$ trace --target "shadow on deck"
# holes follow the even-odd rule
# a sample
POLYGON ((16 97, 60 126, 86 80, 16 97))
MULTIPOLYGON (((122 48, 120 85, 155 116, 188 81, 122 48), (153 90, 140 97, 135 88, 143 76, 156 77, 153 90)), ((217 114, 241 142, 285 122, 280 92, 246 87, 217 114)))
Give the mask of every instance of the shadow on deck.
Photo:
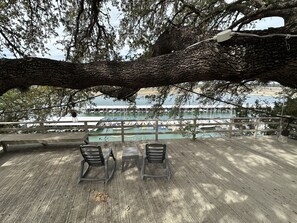
MULTIPOLYGON (((297 222, 297 141, 290 140, 287 144, 281 144, 273 137, 254 138, 250 137, 239 138, 225 139, 221 138, 192 141, 187 139, 161 141, 168 145, 170 164, 173 175, 171 180, 161 179, 148 179, 144 181, 140 180, 139 171, 135 166, 131 166, 122 173, 120 168, 123 143, 108 144, 114 149, 117 160, 117 170, 112 180, 106 185, 102 182, 85 182, 77 183, 79 168, 80 155, 78 147, 74 148, 55 148, 51 149, 8 153, 0 157, 0 222, 109 222, 146 222, 150 223, 161 222, 297 222)), ((136 145, 143 151, 145 142, 128 142, 123 145, 136 145)))

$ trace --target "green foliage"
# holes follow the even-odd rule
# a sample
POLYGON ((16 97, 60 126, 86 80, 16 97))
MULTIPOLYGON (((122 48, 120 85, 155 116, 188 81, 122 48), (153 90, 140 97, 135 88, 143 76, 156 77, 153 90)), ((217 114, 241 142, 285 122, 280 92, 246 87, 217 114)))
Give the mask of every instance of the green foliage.
POLYGON ((5 56, 8 49, 15 57, 32 56, 39 54, 43 56, 49 52, 47 43, 51 42, 54 46, 55 42, 63 46, 66 57, 65 59, 69 61, 80 62, 94 61, 110 59, 115 59, 119 56, 114 50, 115 32, 109 21, 110 3, 109 5, 104 1, 94 1, 90 0, 72 1, 36 0, 38 1, 24 0, 22 1, 5 1, 0 3, 0 53, 5 56))
POLYGON ((188 126, 184 126, 186 127, 181 130, 188 132, 184 134, 182 135, 184 136, 189 136, 192 140, 196 140, 196 131, 195 131, 193 126, 187 125, 188 126))
MULTIPOLYGON (((234 1, 229 4, 224 1, 196 0, 184 1, 137 1, 139 0, 129 1, 118 1, 119 7, 123 12, 123 18, 121 21, 121 26, 119 31, 120 35, 120 40, 121 44, 128 43, 132 50, 144 49, 146 55, 150 55, 152 47, 161 34, 168 31, 172 27, 186 26, 196 30, 200 30, 202 37, 215 30, 220 30, 225 29, 231 26, 242 18, 243 14, 250 15, 264 7, 277 7, 283 1, 260 1, 264 4, 262 6, 259 1, 234 1)), ((251 93, 255 86, 260 85, 255 80, 236 83, 221 81, 205 82, 200 84, 201 93, 207 97, 200 96, 198 99, 200 103, 213 103, 217 101, 226 101, 235 104, 241 105, 249 93, 251 93)), ((173 116, 177 114, 179 106, 189 99, 189 92, 183 91, 179 91, 176 103, 176 107, 171 114, 173 116)), ((161 107, 161 103, 168 94, 159 90, 160 97, 154 95, 151 99, 156 103, 156 107, 161 107)), ((252 17, 242 19, 242 27, 248 25, 253 25, 253 21, 260 18, 258 16, 252 17)), ((195 88, 186 85, 185 88, 191 91, 195 88)), ((166 86, 166 88, 175 88, 172 86, 166 86)), ((173 89, 170 91, 176 93, 173 89)))
POLYGON ((146 55, 150 50, 151 46, 161 34, 173 27, 186 26, 200 31, 203 36, 211 31, 224 29, 238 25, 243 26, 250 24, 255 20, 269 15, 269 10, 286 9, 296 7, 296 3, 283 0, 277 1, 272 0, 260 1, 234 1, 230 2, 210 0, 191 0, 185 1, 165 0, 109 0, 105 1, 101 0, 38 0, 34 1, 30 0, 12 1, 5 0, 0 2, 0 51, 4 57, 7 49, 17 57, 48 54, 47 42, 59 43, 68 61, 82 62, 114 59, 118 60, 122 59, 118 50, 127 44, 134 50, 141 49, 146 55))
POLYGON ((25 0, 21 1, 1 1, 0 8, 1 15, 0 18, 0 52, 4 57, 6 48, 17 57, 20 56, 39 54, 39 53, 43 55, 48 52, 45 44, 52 38, 57 36, 56 28, 59 28, 58 11, 54 1, 48 1, 42 0, 36 1, 25 0))
POLYGON ((183 132, 182 136, 187 136, 191 138, 192 140, 196 140, 196 136, 198 128, 196 124, 194 123, 187 122, 187 123, 183 125, 178 129, 183 132))
POLYGON ((276 101, 275 106, 272 112, 276 115, 280 115, 283 114, 285 116, 292 116, 297 117, 297 98, 286 98, 286 100, 284 104, 281 102, 277 102, 276 101))
MULTIPOLYGON (((188 27, 201 33, 200 39, 205 39, 209 32, 230 28, 240 28, 251 24, 255 20, 270 15, 271 11, 284 10, 297 6, 295 1, 276 0, 250 1, 233 1, 229 4, 225 1, 205 0, 196 0, 182 1, 170 0, 166 1, 162 0, 157 1, 149 0, 111 0, 107 1, 81 0, 74 1, 70 0, 30 0, 14 1, 2 0, 0 4, 0 55, 3 57, 7 56, 7 52, 12 53, 16 57, 21 57, 39 55, 45 56, 49 51, 47 43, 57 44, 65 54, 65 60, 76 62, 91 62, 105 60, 114 60, 148 58, 152 56, 152 46, 161 34, 173 27, 188 27), (125 57, 118 51, 128 44, 131 51, 140 53, 125 57), (119 11, 115 13, 116 7, 119 11), (116 18, 111 18, 116 14, 116 18)), ((30 117, 44 118, 48 112, 34 109, 44 107, 62 105, 69 102, 69 95, 75 94, 76 99, 85 99, 92 95, 91 91, 87 91, 75 93, 75 91, 49 88, 34 88, 30 91, 21 95, 18 91, 10 91, 1 97, 0 111, 5 115, 5 120, 17 120, 30 117), (13 111, 22 111, 17 113, 13 111)), ((199 85, 201 92, 200 102, 212 99, 221 100, 223 99, 240 105, 256 84, 252 79, 250 82, 231 83, 222 81, 208 82, 199 85), (225 98, 228 93, 229 98, 225 98)), ((191 98, 191 91, 197 91, 197 83, 186 83, 181 85, 185 90, 177 89, 173 86, 168 86, 159 89, 159 96, 152 96, 151 100, 155 103, 155 109, 160 108, 170 93, 177 94, 176 107, 172 111, 171 116, 176 115, 180 105, 187 103, 191 98)), ((51 112, 61 112, 61 109, 55 109, 51 112)))
POLYGON ((59 89, 48 87, 32 87, 31 89, 25 92, 21 92, 18 90, 11 90, 6 93, 0 97, 0 112, 1 121, 11 121, 30 120, 28 119, 37 120, 44 120, 50 116, 63 116, 67 114, 72 110, 84 106, 88 103, 90 103, 89 97, 93 93, 82 91, 76 91, 68 89, 59 89))
POLYGON ((282 88, 282 90, 279 95, 280 100, 274 103, 274 107, 271 111, 271 116, 292 116, 297 117, 297 91, 296 89, 286 88, 282 88))

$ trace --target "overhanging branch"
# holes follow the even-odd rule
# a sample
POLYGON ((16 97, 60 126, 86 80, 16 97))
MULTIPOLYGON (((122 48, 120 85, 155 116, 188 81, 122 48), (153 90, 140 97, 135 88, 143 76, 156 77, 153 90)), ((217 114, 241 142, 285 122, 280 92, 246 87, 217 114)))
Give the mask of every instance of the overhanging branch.
POLYGON ((166 86, 186 82, 208 81, 215 80, 223 80, 235 83, 241 82, 247 80, 257 80, 262 82, 275 81, 292 88, 297 88, 297 38, 292 38, 288 40, 280 36, 262 39, 251 37, 245 37, 237 36, 221 44, 213 42, 205 43, 189 49, 177 51, 172 53, 155 57, 150 59, 124 62, 98 62, 85 64, 71 63, 39 58, 9 59, 0 59, 0 93, 2 94, 13 88, 27 87, 33 85, 43 85, 77 89, 82 89, 97 86, 107 85, 124 87, 134 89, 150 87, 166 86), (287 49, 286 44, 290 44, 290 50, 287 49))

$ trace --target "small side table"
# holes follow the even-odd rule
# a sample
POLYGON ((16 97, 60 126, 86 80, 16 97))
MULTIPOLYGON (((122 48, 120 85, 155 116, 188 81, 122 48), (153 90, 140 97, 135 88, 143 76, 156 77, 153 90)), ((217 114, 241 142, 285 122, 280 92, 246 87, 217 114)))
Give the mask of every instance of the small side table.
POLYGON ((129 162, 134 161, 138 169, 140 169, 139 155, 139 151, 137 147, 123 147, 122 158, 122 171, 124 170, 124 166, 126 162, 129 162))

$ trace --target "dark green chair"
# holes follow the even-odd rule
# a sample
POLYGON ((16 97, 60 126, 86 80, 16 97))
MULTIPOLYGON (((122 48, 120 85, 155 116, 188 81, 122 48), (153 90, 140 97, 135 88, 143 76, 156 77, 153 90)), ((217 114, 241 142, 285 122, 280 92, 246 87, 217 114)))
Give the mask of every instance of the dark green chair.
POLYGON ((141 171, 141 179, 143 179, 146 177, 158 178, 162 178, 164 177, 168 179, 169 180, 171 176, 171 174, 168 162, 167 149, 165 144, 146 144, 145 149, 145 153, 143 159, 141 171), (157 174, 147 173, 147 166, 150 165, 155 167, 153 168, 158 168, 156 167, 161 165, 164 170, 164 174, 157 174))
POLYGON ((92 181, 104 181, 104 183, 107 183, 112 177, 114 173, 116 165, 116 160, 113 153, 112 149, 105 151, 98 145, 81 145, 80 148, 81 154, 83 158, 81 161, 80 174, 79 178, 79 182, 87 180, 92 181), (104 169, 104 176, 103 178, 87 177, 89 170, 94 167, 103 167, 100 169, 104 169), (109 165, 109 158, 113 158, 113 162, 112 165, 109 165))

